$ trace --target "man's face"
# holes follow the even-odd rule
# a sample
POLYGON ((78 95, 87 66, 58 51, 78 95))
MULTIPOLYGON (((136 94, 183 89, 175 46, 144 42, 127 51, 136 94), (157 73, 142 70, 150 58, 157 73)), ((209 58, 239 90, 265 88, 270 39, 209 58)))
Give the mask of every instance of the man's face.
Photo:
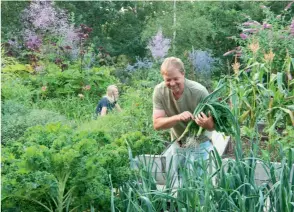
POLYGON ((175 94, 182 93, 184 89, 184 73, 174 68, 163 74, 163 78, 166 86, 175 94))

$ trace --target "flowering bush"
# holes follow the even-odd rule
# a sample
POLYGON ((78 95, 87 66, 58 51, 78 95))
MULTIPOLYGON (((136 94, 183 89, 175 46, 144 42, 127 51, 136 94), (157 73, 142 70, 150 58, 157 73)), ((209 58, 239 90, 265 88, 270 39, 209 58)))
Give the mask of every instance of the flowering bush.
POLYGON ((211 81, 211 77, 215 63, 218 61, 217 59, 212 57, 211 51, 207 50, 209 51, 194 50, 194 48, 193 48, 188 57, 191 64, 194 72, 195 72, 197 81, 198 81, 206 87, 210 87, 211 81))
POLYGON ((105 67, 103 68, 93 68, 86 71, 88 72, 80 72, 71 65, 67 70, 61 72, 53 70, 49 70, 47 74, 43 75, 33 76, 30 77, 31 85, 40 92, 35 92, 35 98, 56 98, 65 97, 69 95, 78 96, 78 94, 82 94, 85 96, 100 96, 104 94, 108 85, 116 82, 116 79, 110 75, 111 69, 105 67))
POLYGON ((25 37, 38 34, 46 35, 59 36, 63 38, 61 44, 64 45, 70 45, 78 38, 77 34, 68 20, 67 14, 61 9, 54 7, 54 2, 50 1, 32 1, 29 6, 29 7, 25 9, 22 13, 22 20, 25 27, 24 34, 25 37))
MULTIPOLYGON (((229 83, 231 88, 228 95, 237 94, 230 101, 238 101, 238 107, 234 108, 235 113, 239 115, 239 121, 242 125, 242 131, 245 136, 262 136, 266 135, 268 153, 273 157, 277 156, 276 148, 278 139, 283 129, 294 126, 293 107, 293 94, 294 89, 293 76, 293 65, 294 41, 291 31, 292 16, 290 19, 286 9, 278 16, 274 15, 268 8, 264 6, 263 10, 266 16, 262 23, 250 20, 242 24, 243 34, 247 34, 239 40, 240 46, 224 55, 235 54, 235 62, 232 64, 233 74, 229 83), (261 124, 265 124, 265 128, 261 130, 263 132, 255 132, 255 127, 261 124)), ((286 141, 291 139, 284 135, 286 141)), ((291 147, 285 143, 284 148, 291 147)))
POLYGON ((159 29, 156 35, 150 40, 148 45, 147 48, 151 51, 152 57, 156 60, 162 61, 161 60, 167 55, 169 48, 170 50, 170 45, 171 41, 170 39, 164 38, 163 34, 161 29, 159 29))
POLYGON ((134 71, 145 69, 145 70, 148 69, 152 68, 153 64, 153 62, 146 58, 140 59, 142 58, 136 57, 136 62, 132 65, 128 64, 125 70, 129 72, 136 72, 134 71))
POLYGON ((271 54, 271 68, 274 73, 278 72, 283 65, 287 52, 291 55, 294 55, 294 42, 293 35, 294 19, 288 17, 291 15, 288 11, 292 4, 290 3, 282 12, 280 15, 276 16, 268 7, 262 6, 263 11, 266 17, 261 23, 257 21, 251 20, 249 16, 247 21, 246 21, 239 26, 242 31, 239 38, 235 38, 240 45, 234 49, 225 53, 224 56, 233 55, 242 59, 246 63, 253 57, 260 61, 264 61, 270 59, 267 55, 271 54), (269 52, 274 52, 274 56, 269 52))

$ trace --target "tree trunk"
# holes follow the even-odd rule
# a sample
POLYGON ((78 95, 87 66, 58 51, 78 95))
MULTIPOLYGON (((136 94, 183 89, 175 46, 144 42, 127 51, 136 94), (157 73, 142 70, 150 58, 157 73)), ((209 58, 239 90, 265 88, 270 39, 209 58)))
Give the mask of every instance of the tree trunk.
POLYGON ((176 0, 174 0, 173 11, 174 16, 173 17, 173 38, 172 45, 173 53, 175 56, 176 45, 175 47, 176 32, 176 0))

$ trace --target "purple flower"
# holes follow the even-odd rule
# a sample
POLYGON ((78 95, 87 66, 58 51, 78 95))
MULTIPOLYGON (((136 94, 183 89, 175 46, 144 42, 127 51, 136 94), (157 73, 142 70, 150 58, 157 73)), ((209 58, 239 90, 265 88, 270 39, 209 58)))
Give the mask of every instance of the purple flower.
POLYGON ((50 31, 51 33, 60 35, 63 28, 68 26, 67 16, 63 10, 54 8, 53 6, 53 2, 49 1, 32 1, 27 9, 25 9, 22 15, 22 18, 25 25, 30 26, 31 26, 37 30, 39 30, 43 32, 50 31))
POLYGON ((232 54, 236 52, 236 50, 231 50, 223 54, 223 56, 227 56, 232 54))
POLYGON ((150 40, 148 45, 147 48, 151 51, 152 57, 156 60, 160 60, 164 58, 167 54, 170 47, 171 40, 163 37, 162 30, 160 29, 154 37, 150 40))
POLYGON ((126 71, 131 72, 133 72, 137 70, 148 69, 152 68, 153 64, 153 62, 146 58, 141 59, 138 57, 136 57, 136 63, 132 65, 128 64, 126 68, 126 71))
POLYGON ((290 32, 293 37, 294 35, 294 19, 293 19, 290 26, 290 32))
POLYGON ((58 8, 53 5, 53 1, 43 1, 33 0, 27 8, 23 10, 21 15, 23 24, 25 29, 23 33, 25 37, 27 37, 32 34, 42 33, 43 34, 52 34, 50 35, 61 37, 62 43, 59 45, 68 45, 73 46, 74 42, 78 43, 78 39, 74 27, 69 23, 67 15, 64 10, 58 8))
POLYGON ((270 24, 264 23, 263 25, 263 29, 267 29, 272 28, 272 25, 270 24))
POLYGON ((25 43, 27 47, 28 48, 32 50, 38 50, 42 43, 42 41, 38 36, 34 35, 30 35, 30 36, 26 38, 26 43, 25 43))
POLYGON ((68 65, 66 64, 61 64, 61 66, 60 66, 62 71, 63 71, 68 68, 68 65))
POLYGON ((242 33, 241 32, 240 36, 243 40, 247 39, 248 36, 246 34, 242 33))
POLYGON ((249 21, 245 22, 241 25, 246 26, 260 26, 261 24, 259 22, 255 21, 249 21))
POLYGON ((195 71, 200 72, 206 72, 208 75, 211 71, 212 67, 216 60, 216 59, 211 56, 211 52, 207 51, 195 50, 193 49, 189 54, 189 59, 191 62, 193 66, 195 71))
POLYGON ((246 32, 250 33, 254 33, 258 32, 258 29, 244 29, 243 32, 245 33, 246 32))
POLYGON ((64 29, 64 34, 65 40, 68 42, 62 44, 66 45, 64 44, 68 45, 71 45, 77 41, 79 40, 78 34, 75 30, 73 26, 70 26, 66 29, 64 29))
POLYGON ((294 2, 294 1, 291 1, 285 8, 284 10, 288 10, 292 5, 294 2))
POLYGON ((60 58, 56 58, 54 62, 54 63, 58 65, 62 63, 62 60, 60 58))
POLYGON ((6 42, 11 46, 14 46, 18 43, 14 40, 16 39, 11 39, 6 42))

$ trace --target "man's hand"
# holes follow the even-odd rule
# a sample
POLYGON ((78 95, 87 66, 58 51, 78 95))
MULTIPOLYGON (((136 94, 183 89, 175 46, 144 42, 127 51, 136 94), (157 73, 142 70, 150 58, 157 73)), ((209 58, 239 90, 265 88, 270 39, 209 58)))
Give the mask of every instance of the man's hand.
POLYGON ((196 116, 195 122, 200 126, 205 129, 209 130, 210 131, 214 130, 214 123, 213 118, 210 113, 210 111, 207 117, 202 111, 201 113, 196 116))
POLYGON ((155 130, 167 129, 171 128, 176 125, 179 121, 188 121, 194 119, 193 115, 190 112, 186 111, 180 114, 169 117, 166 117, 166 114, 164 110, 153 109, 153 125, 155 130))
POLYGON ((194 119, 193 114, 188 111, 186 111, 177 115, 178 121, 185 121, 186 122, 191 120, 194 119))

